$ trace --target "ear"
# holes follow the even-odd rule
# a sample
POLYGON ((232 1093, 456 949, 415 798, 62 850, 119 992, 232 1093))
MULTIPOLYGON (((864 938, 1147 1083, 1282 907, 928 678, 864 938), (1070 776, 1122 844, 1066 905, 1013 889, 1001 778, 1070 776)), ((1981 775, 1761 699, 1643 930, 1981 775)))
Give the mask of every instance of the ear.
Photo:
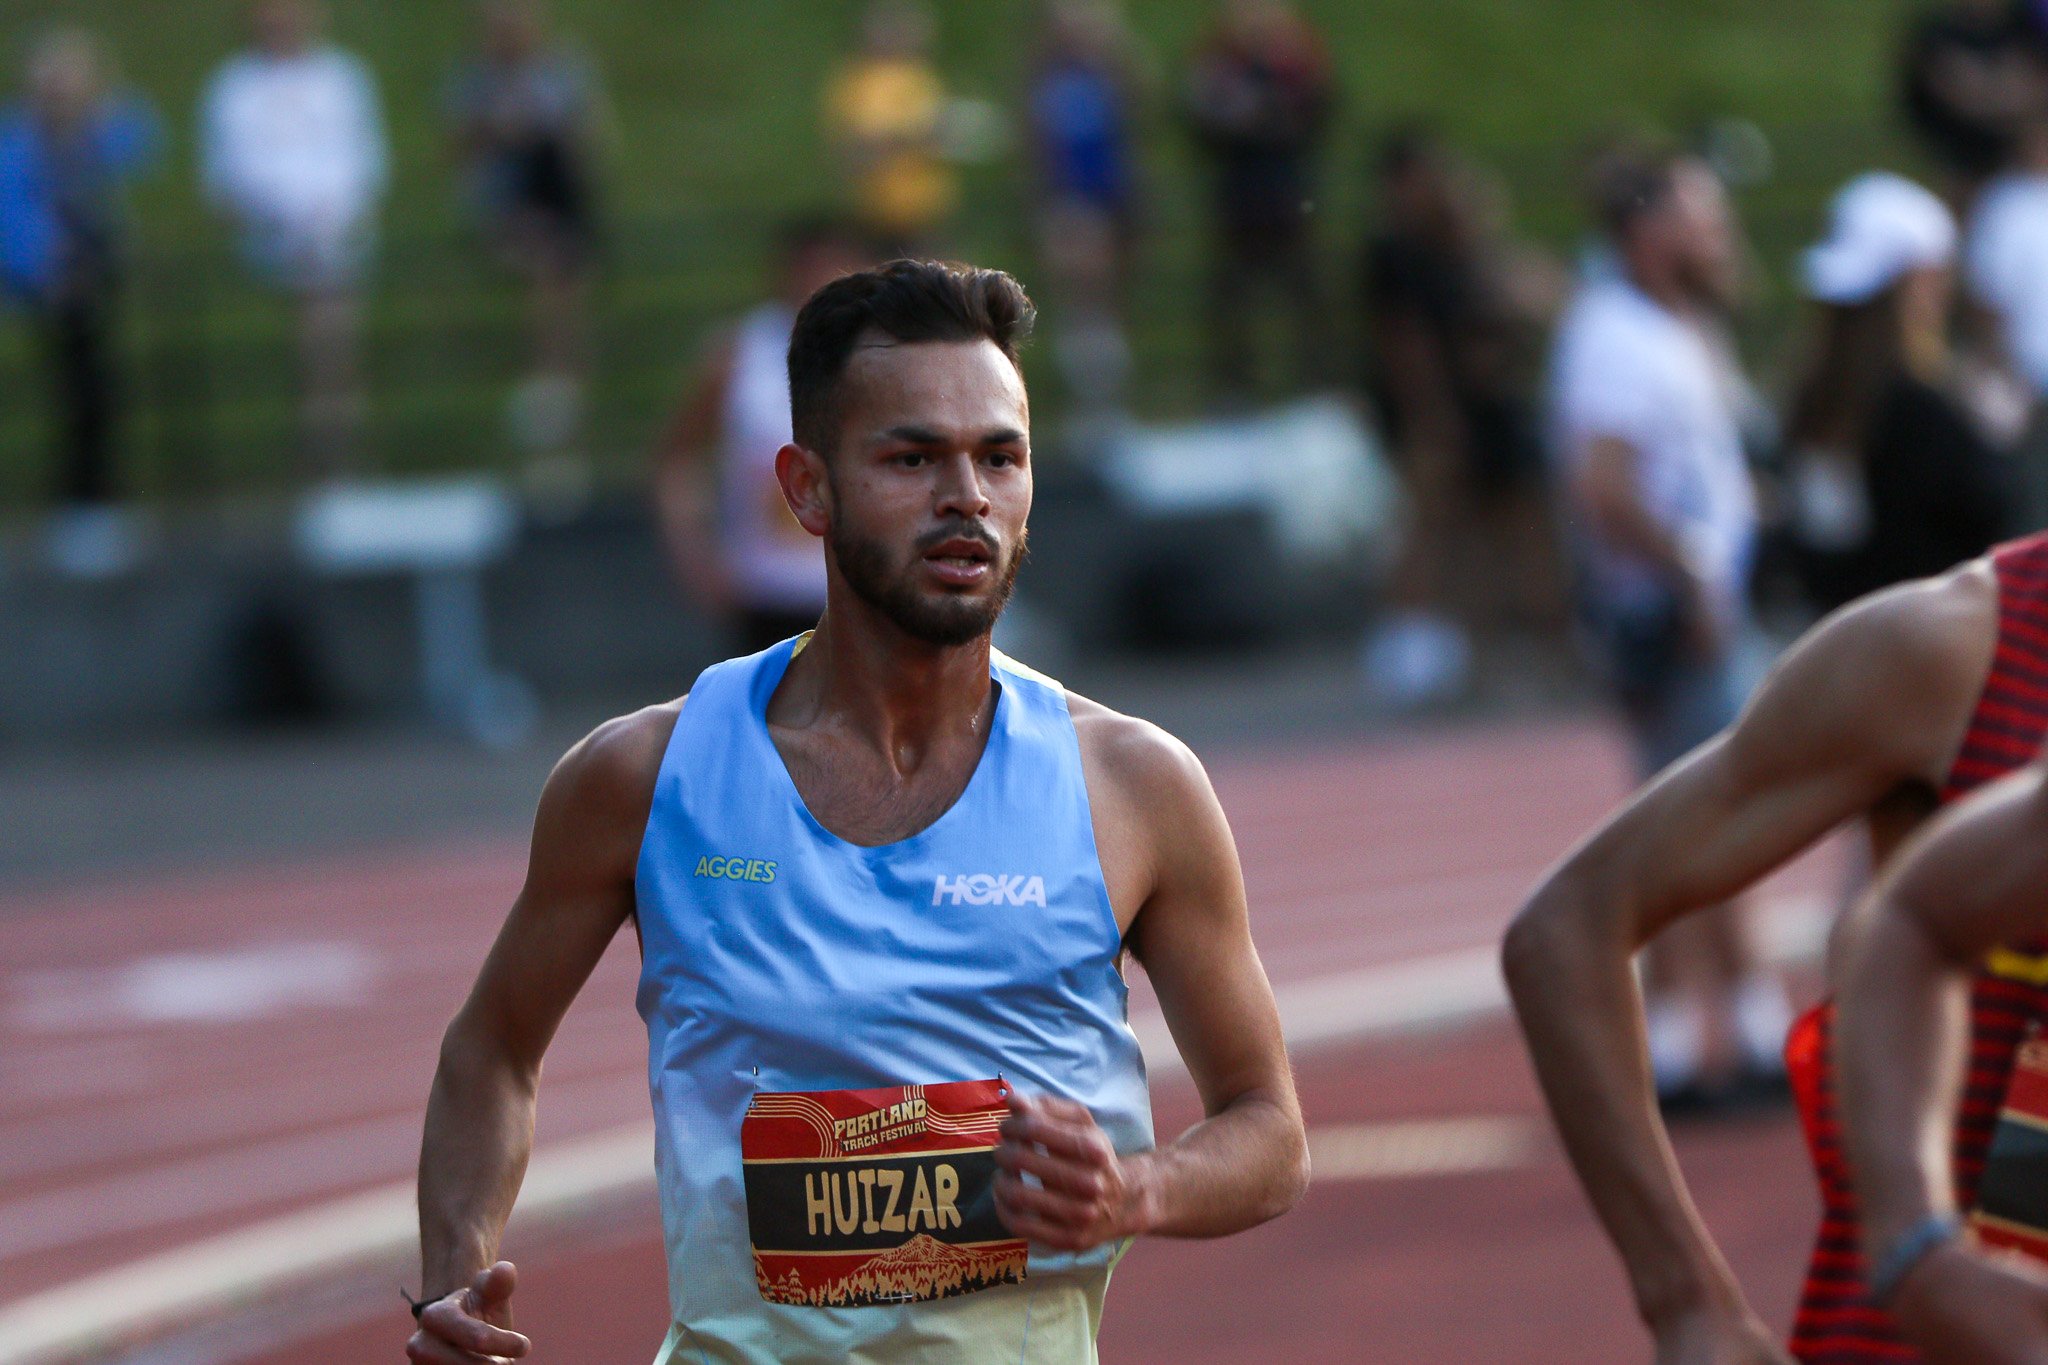
POLYGON ((784 444, 778 451, 775 460, 775 473, 787 505, 799 524, 812 535, 822 537, 829 531, 832 519, 831 490, 823 458, 798 444, 784 444))

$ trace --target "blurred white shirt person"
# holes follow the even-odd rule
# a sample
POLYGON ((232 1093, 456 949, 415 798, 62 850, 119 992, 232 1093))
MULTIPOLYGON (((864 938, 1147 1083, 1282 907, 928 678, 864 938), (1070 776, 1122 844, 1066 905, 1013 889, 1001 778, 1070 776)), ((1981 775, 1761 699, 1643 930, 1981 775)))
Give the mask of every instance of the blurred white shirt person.
POLYGON ((200 173, 209 199, 240 228, 246 253, 263 277, 301 298, 301 348, 306 390, 305 433, 308 452, 322 472, 333 473, 346 462, 361 412, 356 377, 356 291, 374 242, 375 215, 388 180, 388 153, 376 86, 361 60, 323 40, 325 12, 314 0, 254 0, 247 9, 252 45, 223 64, 209 84, 201 109, 200 173))
POLYGON ((2015 173, 2000 178, 1987 189, 1974 214, 1968 260, 1970 282, 1980 301, 1995 314, 2011 360, 2038 394, 2048 393, 2048 173, 2015 173))
POLYGON ((2011 166, 1988 183, 1975 202, 1965 226, 1963 249, 1964 282, 1970 298, 1988 315, 2002 367, 2018 381, 2034 411, 2034 431, 2020 448, 2027 504, 2023 516, 2025 524, 2036 525, 2048 518, 2048 434, 2038 417, 2048 397, 2048 122, 2036 122, 2021 133, 2011 166))
MULTIPOLYGON (((1578 580, 1579 607, 1632 737, 1639 775, 1646 780, 1733 722, 1749 689, 1747 588, 1757 535, 1757 509, 1740 433, 1746 386, 1719 335, 1717 318, 1734 294, 1740 257, 1738 232, 1722 187, 1705 164, 1685 157, 1618 161, 1601 184, 1600 208, 1613 266, 1586 278, 1567 312, 1554 347, 1551 386, 1554 455, 1578 580)), ((1782 988, 1759 963, 1736 915, 1721 912, 1675 926, 1645 950, 1649 1047, 1660 1099, 1670 1108, 1744 1098, 1751 1087, 1783 1085, 1782 1044, 1791 1016, 1782 988), (1736 1077, 1725 1086, 1709 1084, 1704 1070, 1708 1010, 1726 1006, 1741 1053, 1736 1077)))

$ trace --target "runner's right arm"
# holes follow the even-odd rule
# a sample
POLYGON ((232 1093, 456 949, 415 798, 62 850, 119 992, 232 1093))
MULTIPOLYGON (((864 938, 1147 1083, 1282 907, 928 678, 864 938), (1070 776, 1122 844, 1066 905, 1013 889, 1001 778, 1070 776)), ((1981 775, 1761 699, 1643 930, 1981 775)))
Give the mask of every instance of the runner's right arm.
POLYGON ((606 724, 569 751, 551 774, 539 802, 526 881, 464 1005, 447 1029, 428 1106, 419 1177, 424 1298, 432 1299, 407 1350, 422 1365, 452 1365, 526 1353, 525 1339, 509 1331, 510 1266, 487 1277, 523 1177, 530 1149, 542 1056, 573 999, 634 907, 634 873, 657 772, 678 712, 671 706, 648 709, 606 724))
POLYGON ((1547 1102, 1580 1179, 1627 1268, 1640 1312, 1668 1361, 1785 1361, 1750 1309, 1687 1193, 1656 1109, 1646 1053, 1641 997, 1630 965, 1635 952, 1667 923, 1735 896, 1845 821, 1869 812, 1899 790, 1938 785, 1968 720, 1996 627, 1989 571, 1978 564, 1950 576, 1882 593, 1836 613, 1790 650, 1732 728, 1662 774, 1554 868, 1518 915, 1503 944, 1503 966, 1547 1102))

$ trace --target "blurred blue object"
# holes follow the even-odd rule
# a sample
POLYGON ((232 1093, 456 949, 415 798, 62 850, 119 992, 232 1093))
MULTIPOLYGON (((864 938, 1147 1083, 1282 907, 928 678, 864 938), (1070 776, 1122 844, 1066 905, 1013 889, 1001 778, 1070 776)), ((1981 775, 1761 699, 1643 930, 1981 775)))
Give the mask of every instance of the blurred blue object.
POLYGON ((60 143, 47 124, 22 105, 9 106, 0 116, 0 276, 9 291, 33 299, 43 299, 64 287, 83 233, 96 239, 95 250, 111 250, 115 197, 123 183, 149 168, 161 154, 161 125, 153 109, 139 98, 125 95, 107 98, 78 135, 60 143))

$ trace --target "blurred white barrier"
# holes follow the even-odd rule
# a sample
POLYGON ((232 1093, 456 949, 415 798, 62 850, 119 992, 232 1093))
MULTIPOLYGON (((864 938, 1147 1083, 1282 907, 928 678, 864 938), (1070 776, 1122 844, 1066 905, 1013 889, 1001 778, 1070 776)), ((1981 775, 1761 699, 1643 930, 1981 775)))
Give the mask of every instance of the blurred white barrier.
POLYGON ((472 477, 422 483, 332 484, 309 495, 301 507, 295 529, 299 555, 314 572, 333 577, 406 574, 414 580, 420 669, 427 708, 437 720, 490 747, 514 746, 530 732, 538 714, 532 690, 521 679, 490 667, 482 571, 509 551, 520 523, 514 501, 495 479, 472 477))
POLYGON ((1354 403, 1335 396, 1312 397, 1261 413, 1182 424, 1128 427, 1110 442, 1102 472, 1115 495, 1134 510, 1155 515, 1254 509, 1265 515, 1290 570, 1315 570, 1364 552, 1378 561, 1390 554, 1400 508, 1399 486, 1374 433, 1354 403))

